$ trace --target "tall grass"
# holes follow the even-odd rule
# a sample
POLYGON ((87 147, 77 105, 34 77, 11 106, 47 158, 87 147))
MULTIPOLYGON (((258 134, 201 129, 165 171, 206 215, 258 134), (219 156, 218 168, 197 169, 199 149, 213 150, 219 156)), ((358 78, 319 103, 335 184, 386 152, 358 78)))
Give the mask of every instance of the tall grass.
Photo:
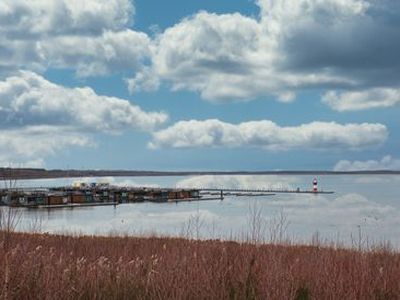
POLYGON ((384 248, 366 252, 315 246, 286 246, 231 242, 214 240, 202 241, 177 238, 154 238, 73 236, 13 233, 8 249, 0 248, 0 284, 3 298, 16 299, 194 299, 400 299, 400 255, 384 248), (11 272, 5 274, 5 263, 11 272))
POLYGON ((314 235, 310 245, 294 245, 287 235, 289 221, 283 211, 267 222, 260 208, 254 204, 249 207, 247 230, 240 242, 213 240, 200 240, 204 221, 199 213, 192 216, 182 229, 183 238, 110 236, 106 237, 15 233, 14 229, 18 221, 18 214, 6 207, 0 216, 0 290, 2 299, 300 299, 400 299, 400 253, 392 251, 389 244, 366 248, 366 240, 361 231, 354 239, 353 249, 345 249, 322 241, 318 233, 314 235))

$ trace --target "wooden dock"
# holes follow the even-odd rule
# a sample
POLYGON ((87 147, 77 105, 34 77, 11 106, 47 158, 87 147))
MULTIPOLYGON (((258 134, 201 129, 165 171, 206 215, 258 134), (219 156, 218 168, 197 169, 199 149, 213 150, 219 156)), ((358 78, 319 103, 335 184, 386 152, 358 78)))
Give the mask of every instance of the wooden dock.
POLYGON ((253 196, 257 194, 272 195, 279 193, 283 193, 304 194, 332 194, 335 192, 331 191, 326 191, 320 190, 316 191, 312 190, 302 190, 298 189, 294 190, 274 189, 235 189, 213 188, 199 188, 200 192, 205 193, 217 192, 226 194, 229 193, 247 193, 252 195, 250 196, 253 196))

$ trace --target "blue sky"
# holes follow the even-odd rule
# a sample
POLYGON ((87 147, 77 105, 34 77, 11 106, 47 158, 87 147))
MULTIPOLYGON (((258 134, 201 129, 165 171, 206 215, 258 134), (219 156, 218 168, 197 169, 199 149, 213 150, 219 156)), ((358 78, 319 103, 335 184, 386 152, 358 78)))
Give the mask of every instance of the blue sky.
POLYGON ((400 58, 399 5, 393 1, 343 0, 257 1, 170 1, 88 0, 83 3, 76 0, 51 0, 23 1, 5 0, 0 6, 0 165, 56 168, 170 170, 240 170, 325 169, 332 170, 400 169, 400 126, 398 121, 400 113, 400 58))

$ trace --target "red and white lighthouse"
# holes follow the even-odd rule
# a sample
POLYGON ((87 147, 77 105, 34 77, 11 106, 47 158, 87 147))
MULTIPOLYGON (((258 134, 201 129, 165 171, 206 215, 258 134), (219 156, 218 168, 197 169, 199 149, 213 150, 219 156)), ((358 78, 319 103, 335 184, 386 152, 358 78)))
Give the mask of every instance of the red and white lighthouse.
POLYGON ((317 188, 318 182, 316 178, 314 178, 313 181, 313 192, 316 192, 314 193, 318 192, 318 186, 317 188))

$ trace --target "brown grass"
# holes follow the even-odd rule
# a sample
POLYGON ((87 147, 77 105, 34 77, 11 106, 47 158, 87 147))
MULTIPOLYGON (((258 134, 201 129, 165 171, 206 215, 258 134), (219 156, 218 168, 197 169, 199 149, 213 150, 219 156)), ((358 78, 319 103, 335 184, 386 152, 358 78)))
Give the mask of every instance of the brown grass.
POLYGON ((243 244, 235 242, 207 241, 197 241, 174 238, 155 238, 68 236, 40 234, 11 233, 7 246, 0 249, 0 270, 1 294, 3 298, 14 299, 400 299, 400 254, 383 249, 374 251, 365 252, 314 246, 287 246, 243 244))

